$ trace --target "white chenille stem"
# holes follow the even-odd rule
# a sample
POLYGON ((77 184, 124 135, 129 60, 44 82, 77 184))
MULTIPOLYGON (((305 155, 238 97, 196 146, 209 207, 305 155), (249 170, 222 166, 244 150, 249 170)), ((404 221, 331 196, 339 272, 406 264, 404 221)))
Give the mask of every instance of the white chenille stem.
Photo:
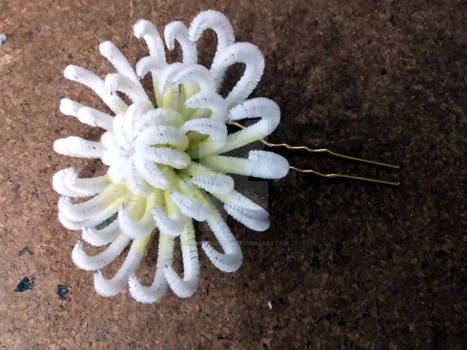
POLYGON ((169 109, 162 108, 159 108, 148 111, 139 118, 135 121, 134 126, 133 135, 139 135, 148 128, 157 125, 169 126, 178 127, 183 123, 183 119, 181 115, 174 111, 169 109))
POLYGON ((246 176, 251 176, 268 179, 276 179, 284 177, 288 173, 289 167, 288 161, 283 157, 272 152, 266 151, 254 150, 249 152, 248 159, 235 157, 214 155, 205 157, 200 160, 203 165, 223 173, 229 173, 238 174, 246 176))
POLYGON ((152 23, 144 19, 140 19, 135 23, 134 28, 134 33, 137 38, 145 40, 149 50, 151 56, 154 56, 161 61, 166 62, 164 46, 161 38, 157 30, 152 23))
POLYGON ((122 113, 115 116, 113 120, 113 124, 112 133, 116 140, 119 146, 125 150, 131 150, 132 146, 131 141, 131 131, 127 127, 127 120, 126 120, 129 116, 126 115, 126 113, 122 113))
POLYGON ((136 153, 134 157, 136 167, 143 178, 147 182, 154 187, 160 189, 166 189, 169 185, 169 179, 167 175, 161 170, 159 168, 153 161, 145 159, 144 154, 140 153, 136 153))
POLYGON ((154 109, 151 103, 145 102, 138 102, 132 104, 128 109, 124 118, 123 124, 127 134, 128 140, 131 144, 133 142, 139 134, 135 132, 135 126, 142 115, 154 109))
POLYGON ((216 197, 220 200, 225 203, 227 202, 239 207, 241 207, 252 210, 263 211, 267 217, 268 213, 259 205, 250 199, 239 192, 235 190, 234 190, 226 195, 216 195, 216 197))
POLYGON ((177 128, 170 126, 158 125, 154 125, 149 127, 144 130, 138 135, 137 140, 138 145, 144 146, 157 145, 172 145, 176 147, 181 149, 185 149, 188 144, 188 140, 184 133, 184 129, 180 130, 177 128))
POLYGON ((251 229, 257 231, 264 231, 269 228, 270 224, 269 216, 261 211, 253 210, 235 206, 228 203, 224 204, 224 208, 228 214, 241 223, 251 229))
POLYGON ((114 94, 117 90, 125 94, 134 102, 140 102, 151 103, 151 102, 141 84, 130 79, 121 74, 117 73, 113 73, 107 75, 105 79, 105 86, 107 90, 110 94, 114 94))
POLYGON ((84 270, 90 271, 94 271, 102 268, 106 266, 115 260, 123 251, 129 243, 130 239, 121 233, 104 251, 103 251, 95 255, 91 256, 86 253, 83 248, 83 243, 79 241, 73 249, 72 254, 72 260, 76 266, 84 270))
POLYGON ((168 288, 168 284, 164 274, 165 266, 171 266, 172 264, 174 245, 174 238, 160 233, 159 239, 156 268, 155 275, 151 286, 142 286, 135 275, 131 274, 129 278, 129 291, 132 297, 137 301, 143 303, 153 303, 160 299, 164 295, 168 288))
POLYGON ((80 121, 85 124, 92 126, 96 126, 102 128, 106 130, 112 130, 113 117, 105 113, 93 108, 89 107, 82 107, 78 112, 77 116, 80 121))
POLYGON ((73 136, 69 136, 69 137, 57 139, 54 143, 53 148, 55 152, 64 155, 73 157, 88 158, 101 158, 104 150, 100 142, 92 141, 84 139, 79 137, 73 136))
POLYGON ((97 271, 94 275, 94 286, 97 293, 102 296, 107 297, 114 296, 120 292, 125 287, 129 280, 129 276, 135 272, 144 254, 145 248, 149 239, 148 237, 135 239, 132 244, 124 262, 116 274, 110 279, 105 279, 101 271, 97 271))
POLYGON ((250 118, 260 117, 261 119, 256 123, 234 133, 228 135, 227 140, 219 153, 224 153, 238 148, 266 137, 274 131, 279 123, 280 119, 280 108, 275 102, 269 99, 260 97, 247 100, 231 109, 229 113, 229 120, 234 121, 250 118))
POLYGON ((186 27, 182 22, 178 21, 174 21, 166 25, 164 30, 164 34, 166 45, 169 50, 173 50, 175 46, 175 39, 179 42, 182 49, 183 55, 183 63, 188 64, 196 64, 197 60, 197 51, 196 44, 188 39, 188 31, 186 27))
POLYGON ((129 161, 126 168, 125 173, 125 183, 131 193, 141 196, 145 196, 151 191, 151 187, 147 184, 142 175, 138 172, 133 156, 129 161))
POLYGON ((151 161, 159 164, 168 165, 176 169, 183 169, 190 163, 191 159, 186 153, 178 151, 168 147, 152 147, 141 145, 137 145, 137 149, 136 151, 137 155, 141 155, 146 161, 151 161))
POLYGON ((72 220, 80 221, 92 216, 98 211, 109 206, 124 194, 124 187, 122 186, 112 184, 107 186, 107 188, 94 197, 86 201, 73 205, 68 197, 61 197, 58 203, 58 209, 68 218, 72 220))
POLYGON ((169 65, 161 71, 160 75, 158 79, 159 89, 159 94, 164 95, 166 91, 172 83, 173 79, 180 71, 184 69, 184 65, 181 63, 176 62, 169 65))
POLYGON ((196 240, 193 223, 190 219, 186 224, 184 229, 180 236, 184 274, 183 279, 176 273, 172 266, 167 265, 164 270, 164 274, 171 288, 176 295, 181 298, 187 298, 193 295, 197 288, 199 279, 199 264, 196 240))
POLYGON ((103 41, 99 46, 99 50, 102 56, 104 56, 114 67, 119 73, 134 81, 139 83, 139 80, 134 71, 132 67, 126 58, 122 53, 112 42, 108 41, 103 41))
POLYGON ((63 196, 72 197, 80 197, 79 191, 75 191, 67 185, 71 180, 77 176, 75 170, 72 168, 66 168, 57 172, 53 175, 52 184, 53 189, 58 193, 63 196), (71 178, 70 180, 67 178, 71 178))
POLYGON ((152 215, 157 227, 160 231, 163 234, 171 236, 179 236, 185 226, 186 218, 178 212, 170 217, 166 214, 162 208, 155 206, 152 210, 152 215))
POLYGON ((93 246, 98 247, 108 244, 114 241, 121 233, 119 229, 118 221, 114 220, 113 222, 106 227, 100 230, 86 226, 82 228, 82 240, 93 246))
POLYGON ((241 248, 227 225, 217 210, 212 207, 210 216, 208 217, 207 222, 210 228, 224 251, 224 253, 218 252, 210 243, 206 241, 202 243, 202 248, 211 262, 220 270, 226 272, 234 272, 241 266, 242 260, 242 255, 241 248))
POLYGON ((104 81, 99 77, 90 71, 80 67, 72 65, 68 65, 64 71, 64 75, 67 79, 78 82, 86 86, 95 92, 108 106, 115 114, 126 111, 127 106, 118 96, 110 94, 105 87, 104 81))
POLYGON ((138 220, 133 219, 131 215, 123 204, 120 209, 118 215, 118 220, 120 228, 124 234, 133 239, 144 237, 150 234, 153 230, 155 226, 152 217, 143 217, 138 220))
POLYGON ((191 180, 195 185, 210 193, 226 194, 232 191, 234 187, 234 180, 229 176, 221 174, 212 175, 203 177, 193 177, 191 180))
POLYGON ((216 87, 212 75, 208 69, 201 65, 191 65, 181 69, 177 69, 177 73, 172 77, 172 84, 176 84, 193 83, 200 86, 200 92, 205 93, 209 93, 214 94, 216 87))
POLYGON ((209 213, 209 207, 205 204, 197 201, 187 196, 177 192, 171 192, 171 198, 175 204, 180 210, 183 214, 198 221, 205 221, 209 213))
POLYGON ((53 188, 61 195, 73 197, 85 197, 92 196, 102 191, 109 185, 109 181, 107 177, 103 176, 91 178, 78 178, 76 171, 72 168, 67 168, 61 170, 54 174, 53 179, 53 188))
POLYGON ((214 120, 218 120, 224 122, 227 120, 228 113, 227 112, 227 106, 224 99, 219 95, 215 93, 207 92, 199 92, 194 95, 188 99, 185 103, 186 107, 191 108, 204 108, 209 109, 212 111, 210 119, 214 120))
POLYGON ((232 44, 235 40, 232 27, 227 17, 218 11, 208 10, 199 13, 192 21, 188 31, 190 40, 194 42, 198 41, 202 34, 207 29, 211 29, 215 31, 218 40, 216 52, 214 59, 216 58, 219 53, 232 44))
POLYGON ((85 225, 82 221, 74 221, 69 219, 62 214, 63 213, 58 212, 58 217, 59 221, 62 225, 63 226, 68 229, 71 230, 77 231, 82 229, 85 225))
POLYGON ((191 178, 185 173, 181 173, 177 178, 177 183, 180 193, 176 192, 171 192, 170 197, 174 202, 183 214, 193 218, 198 221, 204 221, 208 216, 210 212, 209 203, 204 192, 191 182, 191 178))
POLYGON ((269 228, 270 224, 268 212, 260 206, 238 192, 234 190, 226 195, 214 195, 224 203, 224 208, 229 215, 252 230, 259 231, 263 231, 269 228))
POLYGON ((86 107, 80 103, 73 100, 66 98, 64 98, 60 100, 59 108, 60 112, 64 114, 69 116, 78 117, 78 113, 81 108, 86 107))
POLYGON ((230 46, 220 53, 215 59, 212 66, 211 71, 215 79, 218 88, 219 88, 228 67, 233 64, 238 63, 245 63, 245 70, 243 75, 226 98, 227 107, 230 108, 237 105, 245 100, 255 88, 257 84, 260 80, 264 70, 264 57, 258 47, 250 43, 235 43, 230 46))
POLYGON ((148 72, 152 72, 153 73, 153 78, 155 77, 154 76, 158 76, 163 69, 167 66, 167 63, 154 56, 147 56, 142 58, 137 62, 136 67, 136 73, 138 77, 143 78, 148 72))
POLYGON ((189 152, 191 158, 198 159, 214 153, 218 153, 218 150, 222 149, 227 137, 227 128, 225 124, 220 121, 207 118, 199 118, 197 119, 193 119, 185 122, 181 129, 182 133, 187 133, 189 131, 196 131, 202 134, 209 135, 208 139, 202 141, 197 144, 196 147, 191 148, 189 152))

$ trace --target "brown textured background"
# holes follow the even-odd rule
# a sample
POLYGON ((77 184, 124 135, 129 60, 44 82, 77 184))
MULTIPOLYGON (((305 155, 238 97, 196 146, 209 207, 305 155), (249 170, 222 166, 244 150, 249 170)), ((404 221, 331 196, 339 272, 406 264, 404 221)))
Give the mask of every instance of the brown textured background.
MULTIPOLYGON (((267 1, 98 1, 1 1, 0 5, 0 30, 9 36, 0 50, 0 233, 2 249, 0 256, 0 346, 4 349, 303 349, 461 349, 466 342, 466 224, 463 185, 465 178, 466 71, 467 38, 465 1, 339 1, 335 0, 267 1), (100 133, 58 113, 58 101, 66 96, 94 106, 102 106, 90 90, 65 80, 61 72, 70 62, 103 74, 112 68, 98 53, 98 43, 109 38, 134 62, 147 53, 145 45, 131 34, 133 22, 144 16, 160 29, 173 19, 189 23, 198 11, 211 8, 224 12, 232 22, 237 40, 257 43, 266 57, 266 71, 254 95, 272 97, 282 108, 282 123, 269 140, 328 147, 337 151, 400 164, 401 171, 390 171, 298 152, 280 151, 296 166, 363 173, 382 178, 400 178, 400 188, 337 180, 322 180, 311 175, 292 173, 287 178, 269 183, 268 206, 273 222, 268 232, 256 233, 229 219, 234 234, 243 241, 286 241, 286 245, 244 246, 244 266, 233 275, 218 272, 201 252, 201 277, 199 291, 189 300, 178 299, 170 292, 157 305, 139 305, 124 292, 106 300, 94 294, 91 274, 73 267, 69 254, 79 235, 61 228, 56 218, 57 195, 50 186, 52 173, 70 164, 90 175, 99 167, 97 163, 71 159, 52 153, 53 140, 70 135, 97 138, 100 133), (20 294, 13 290, 24 276, 35 277, 35 287, 20 294), (66 285, 71 290, 64 301, 57 296, 57 284, 66 285)), ((209 33, 202 39, 203 53, 213 50, 215 36, 209 33)), ((143 265, 149 278, 154 258, 149 256, 143 265)))

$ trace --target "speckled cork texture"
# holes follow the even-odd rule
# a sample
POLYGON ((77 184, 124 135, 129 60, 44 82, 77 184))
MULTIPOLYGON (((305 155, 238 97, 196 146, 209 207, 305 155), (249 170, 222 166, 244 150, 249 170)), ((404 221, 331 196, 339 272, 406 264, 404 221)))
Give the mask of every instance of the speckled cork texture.
MULTIPOLYGON (((0 259, 0 345, 2 349, 276 349, 465 349, 467 322, 466 225, 463 181, 466 177, 464 158, 467 97, 465 78, 467 47, 466 3, 462 1, 327 1, 323 0, 245 1, 46 1, 22 2, 13 0, 0 2, 0 32, 9 36, 0 49, 0 233, 2 248, 0 259), (179 299, 169 292, 158 304, 140 305, 130 298, 126 290, 114 298, 100 298, 93 290, 92 275, 73 266, 69 255, 79 236, 58 224, 56 205, 58 195, 50 188, 53 172, 72 165, 84 176, 105 171, 98 161, 75 160, 55 154, 52 149, 53 140, 73 134, 96 140, 102 131, 82 125, 57 111, 59 100, 66 96, 98 108, 104 107, 91 91, 63 78, 63 68, 72 63, 104 75, 113 69, 98 52, 98 43, 111 39, 133 63, 148 52, 144 44, 133 36, 132 26, 140 17, 152 21, 161 32, 168 22, 181 19, 187 25, 200 10, 217 9, 230 18, 238 41, 249 41, 259 46, 266 58, 266 70, 254 94, 274 99, 282 109, 282 122, 269 141, 329 148, 339 152, 401 165, 399 172, 297 151, 278 150, 298 167, 357 174, 402 181, 399 188, 344 180, 327 180, 293 172, 282 180, 241 185, 253 197, 255 187, 264 189, 253 198, 262 200, 271 214, 271 228, 265 232, 253 232, 229 218, 230 229, 243 244, 244 262, 239 270, 231 275, 217 271, 200 251, 201 275, 199 290, 190 299, 179 299)), ((207 32, 201 41, 201 63, 208 64, 214 52, 215 35, 207 32)), ((155 248, 151 248, 138 273, 147 284, 152 280, 155 248)), ((210 233, 199 227, 200 237, 206 240, 210 233)), ((239 71, 232 70, 230 78, 232 85, 239 71)))

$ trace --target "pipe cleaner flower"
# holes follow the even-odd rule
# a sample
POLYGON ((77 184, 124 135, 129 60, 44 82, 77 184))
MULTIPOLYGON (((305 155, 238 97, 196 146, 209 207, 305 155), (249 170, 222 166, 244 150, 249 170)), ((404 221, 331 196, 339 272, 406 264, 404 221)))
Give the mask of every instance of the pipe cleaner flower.
POLYGON ((247 99, 261 78, 264 67, 264 58, 257 46, 246 42, 235 42, 231 24, 223 14, 215 11, 205 11, 198 14, 188 29, 182 22, 172 22, 165 27, 164 37, 167 48, 172 50, 176 41, 181 45, 184 62, 167 63, 162 39, 154 26, 146 20, 139 20, 134 27, 135 36, 145 40, 150 54, 136 63, 136 72, 116 46, 107 40, 99 45, 100 52, 115 68, 117 73, 108 74, 104 80, 84 68, 71 65, 65 69, 64 76, 93 90, 112 111, 112 115, 65 98, 60 101, 60 111, 85 123, 105 130, 98 142, 72 136, 56 140, 53 147, 56 152, 66 156, 101 159, 108 168, 106 175, 92 178, 79 178, 73 168, 62 169, 53 176, 53 187, 61 196, 58 202, 58 218, 68 230, 82 230, 82 240, 77 243, 72 252, 72 260, 81 269, 94 271, 94 286, 100 296, 113 296, 120 292, 128 282, 131 296, 139 302, 148 303, 157 301, 170 287, 178 297, 190 297, 197 289, 199 278, 199 261, 193 221, 206 221, 223 251, 218 251, 207 241, 200 246, 211 262, 219 269, 226 272, 236 271, 242 263, 242 253, 238 243, 213 202, 213 198, 222 201, 226 213, 252 230, 265 231, 270 225, 267 211, 234 189, 234 180, 228 173, 270 179, 283 178, 289 171, 288 161, 280 155, 262 150, 251 150, 246 159, 223 154, 263 138, 273 132, 280 120, 280 108, 271 100, 263 97, 247 99), (158 234, 158 249, 155 276, 151 286, 143 286, 134 275, 152 236, 158 234), (197 42, 206 29, 212 29, 217 35, 217 49, 211 67, 207 68, 197 63, 197 42), (227 68, 237 62, 245 65, 244 74, 225 98, 218 93, 227 68), (100 270, 115 260, 130 245, 126 258, 119 270, 111 279, 104 278, 100 270), (183 263, 183 276, 179 275, 172 266, 175 240, 179 237, 183 263), (239 131, 229 134, 225 123, 259 117, 257 122, 239 131), (151 73, 157 106, 153 105, 140 82, 147 73, 151 73), (105 250, 92 256, 85 252, 82 241, 98 247, 106 246, 105 250), (128 106, 116 93, 126 94, 132 103, 128 106), (72 202, 70 197, 93 197, 83 201, 72 202))

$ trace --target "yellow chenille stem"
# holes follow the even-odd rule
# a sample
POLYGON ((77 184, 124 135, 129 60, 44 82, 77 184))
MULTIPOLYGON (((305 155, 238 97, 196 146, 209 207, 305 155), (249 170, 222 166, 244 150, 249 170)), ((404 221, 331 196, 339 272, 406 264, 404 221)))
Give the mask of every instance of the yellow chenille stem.
POLYGON ((107 207, 123 196, 127 191, 126 186, 122 184, 111 184, 108 186, 98 195, 102 200, 100 203, 101 209, 107 207))
POLYGON ((128 211, 132 218, 136 220, 140 218, 143 214, 145 209, 145 198, 139 196, 133 195, 128 199, 127 203, 127 207, 128 211))
POLYGON ((136 238, 133 243, 136 251, 142 255, 144 254, 149 241, 151 237, 151 234, 149 234, 144 237, 136 238))
POLYGON ((185 172, 181 172, 179 177, 178 178, 178 182, 181 193, 185 195, 194 199, 200 203, 205 203, 206 201, 206 197, 201 190, 190 181, 191 179, 185 172))
POLYGON ((164 192, 164 196, 165 204, 167 209, 167 213, 169 216, 174 214, 177 212, 177 208, 175 204, 173 202, 170 196, 170 192, 166 190, 164 192))
POLYGON ((156 204, 156 194, 155 192, 151 192, 151 193, 147 195, 145 203, 145 209, 144 213, 142 217, 145 218, 151 217, 152 215, 152 209, 156 204))

